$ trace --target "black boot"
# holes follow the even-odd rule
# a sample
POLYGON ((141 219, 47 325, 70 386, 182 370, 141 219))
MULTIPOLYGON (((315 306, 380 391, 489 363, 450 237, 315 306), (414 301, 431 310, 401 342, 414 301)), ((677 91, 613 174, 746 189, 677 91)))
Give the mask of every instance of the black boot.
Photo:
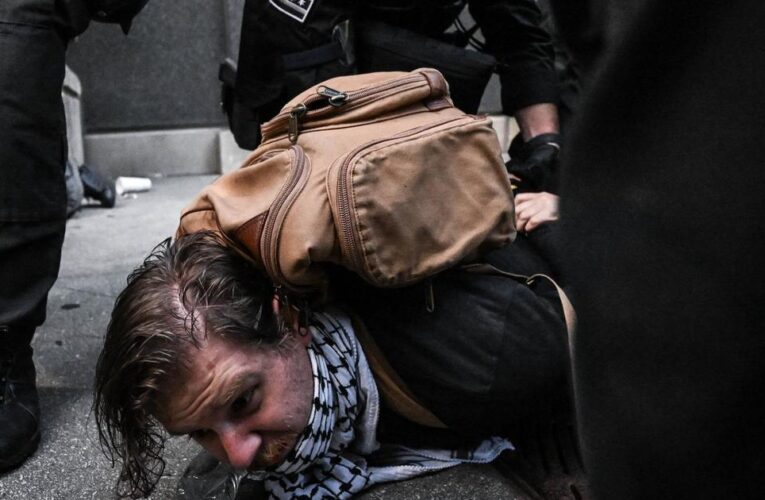
POLYGON ((28 345, 12 347, 8 341, 7 327, 0 326, 0 470, 18 466, 37 449, 40 438, 38 425, 40 412, 36 385, 36 373, 32 358, 32 348, 28 345))

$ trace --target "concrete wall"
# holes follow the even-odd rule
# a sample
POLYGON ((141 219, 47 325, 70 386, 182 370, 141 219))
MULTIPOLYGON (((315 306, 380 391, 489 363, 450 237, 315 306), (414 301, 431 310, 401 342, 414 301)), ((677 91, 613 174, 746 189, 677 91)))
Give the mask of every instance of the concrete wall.
POLYGON ((221 171, 221 157, 237 164, 243 153, 225 139, 221 142, 219 135, 227 129, 226 119, 220 108, 220 85, 217 78, 218 66, 227 57, 236 58, 244 0, 211 1, 207 0, 151 0, 134 21, 129 36, 124 36, 117 25, 92 23, 88 30, 70 44, 66 61, 82 81, 82 96, 85 161, 107 175, 161 175, 215 173, 221 171))
POLYGON ((225 53, 224 12, 221 2, 205 0, 186 0, 180 1, 152 0, 134 21, 130 34, 125 37, 117 25, 94 23, 70 45, 67 62, 83 83, 84 125, 87 133, 95 132, 156 129, 223 125, 225 119, 220 110, 217 68, 225 53))

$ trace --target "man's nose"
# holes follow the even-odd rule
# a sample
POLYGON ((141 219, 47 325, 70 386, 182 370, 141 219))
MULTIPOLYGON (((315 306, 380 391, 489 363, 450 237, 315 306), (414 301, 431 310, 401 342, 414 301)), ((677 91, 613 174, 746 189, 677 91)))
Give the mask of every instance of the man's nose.
POLYGON ((244 430, 234 427, 230 427, 219 431, 219 437, 220 443, 226 456, 226 460, 234 469, 247 469, 253 461, 262 443, 262 439, 260 434, 248 432, 244 430))

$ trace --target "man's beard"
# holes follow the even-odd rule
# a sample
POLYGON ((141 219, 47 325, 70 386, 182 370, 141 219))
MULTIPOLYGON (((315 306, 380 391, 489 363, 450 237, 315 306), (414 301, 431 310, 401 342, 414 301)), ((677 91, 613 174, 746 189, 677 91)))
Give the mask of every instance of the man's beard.
POLYGON ((249 468, 251 470, 256 470, 279 465, 285 459, 287 454, 293 449, 298 439, 299 433, 291 432, 287 432, 269 438, 263 442, 261 449, 258 452, 249 468))

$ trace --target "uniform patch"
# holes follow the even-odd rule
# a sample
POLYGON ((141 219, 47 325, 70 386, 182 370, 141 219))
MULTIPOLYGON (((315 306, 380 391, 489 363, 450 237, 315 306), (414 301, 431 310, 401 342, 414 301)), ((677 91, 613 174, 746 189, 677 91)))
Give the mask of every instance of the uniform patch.
POLYGON ((305 21, 309 13, 315 2, 315 0, 269 0, 269 3, 278 10, 292 18, 302 23, 305 21))

